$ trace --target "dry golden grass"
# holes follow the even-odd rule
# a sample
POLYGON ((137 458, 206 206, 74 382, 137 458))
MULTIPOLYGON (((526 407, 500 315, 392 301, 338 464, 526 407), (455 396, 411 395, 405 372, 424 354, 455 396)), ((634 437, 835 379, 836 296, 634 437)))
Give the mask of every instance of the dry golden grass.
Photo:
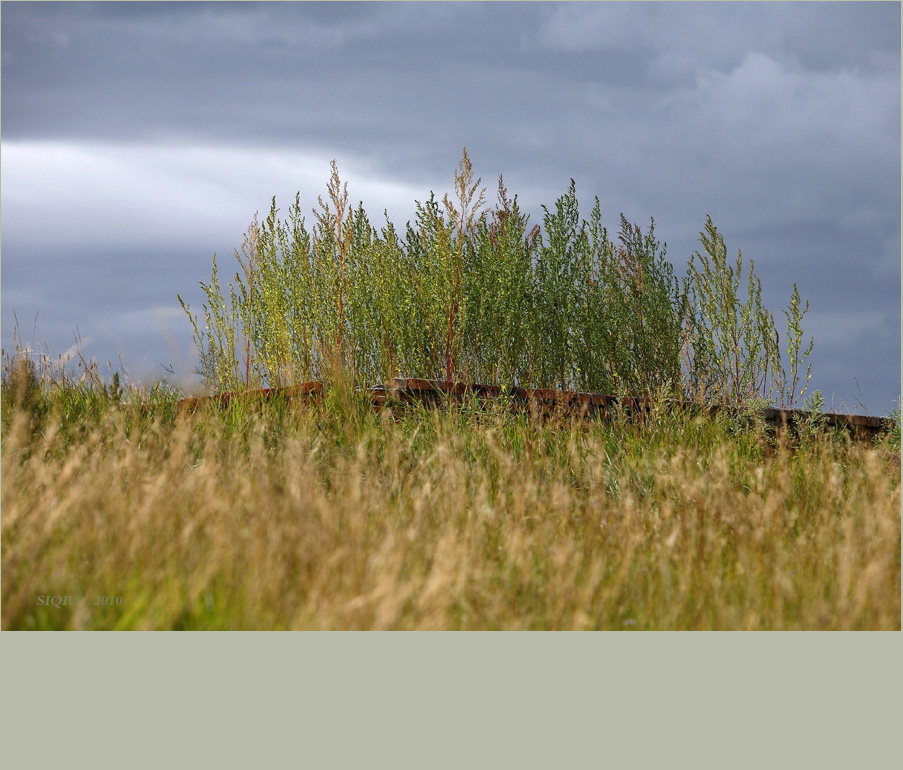
POLYGON ((624 424, 543 424, 496 416, 478 422, 452 415, 414 415, 398 421, 350 410, 316 414, 207 416, 146 424, 112 409, 77 436, 52 418, 37 432, 20 413, 5 428, 2 453, 2 626, 9 629, 901 629, 899 452, 822 440, 766 452, 761 441, 732 436, 724 426, 666 420, 642 429, 624 424), (73 596, 75 606, 37 605, 43 595, 73 596), (120 606, 93 606, 94 596, 123 596, 120 606))

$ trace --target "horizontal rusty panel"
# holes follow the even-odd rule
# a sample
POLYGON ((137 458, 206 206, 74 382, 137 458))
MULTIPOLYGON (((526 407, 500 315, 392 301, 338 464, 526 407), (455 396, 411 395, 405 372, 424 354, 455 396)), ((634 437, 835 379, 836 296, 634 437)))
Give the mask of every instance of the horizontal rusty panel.
MULTIPOLYGON (((387 406, 416 402, 431 404, 452 398, 457 401, 464 396, 476 397, 480 401, 490 401, 506 397, 515 404, 538 406, 543 414, 553 413, 561 409, 584 416, 601 416, 619 406, 629 412, 647 412, 655 406, 649 398, 616 396, 609 394, 537 388, 505 387, 498 386, 416 378, 394 378, 387 384, 358 390, 368 393, 374 409, 379 411, 387 406)), ((178 412, 192 412, 207 403, 224 407, 237 398, 264 401, 277 396, 293 399, 307 400, 324 392, 324 384, 313 380, 289 387, 225 393, 206 397, 181 399, 178 404, 178 412)), ((853 436, 869 436, 888 431, 893 427, 893 421, 888 418, 827 413, 817 416, 826 427, 848 430, 853 436)), ((765 408, 764 420, 773 427, 784 426, 792 428, 796 422, 812 416, 807 411, 765 408)), ((665 400, 667 408, 716 413, 726 407, 677 400, 665 400)))
POLYGON ((321 394, 324 390, 323 383, 316 381, 311 381, 297 384, 289 387, 273 388, 267 388, 245 391, 236 391, 202 397, 187 398, 179 401, 177 407, 178 412, 192 412, 206 404, 224 407, 233 401, 239 399, 264 401, 279 396, 290 399, 321 394))

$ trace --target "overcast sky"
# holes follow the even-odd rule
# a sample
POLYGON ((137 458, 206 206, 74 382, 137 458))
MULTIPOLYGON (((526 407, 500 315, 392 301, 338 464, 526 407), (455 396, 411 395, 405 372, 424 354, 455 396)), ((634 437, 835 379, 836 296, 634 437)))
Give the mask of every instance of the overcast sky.
POLYGON ((54 354, 69 348, 77 325, 88 356, 125 362, 141 377, 170 365, 183 374, 194 368, 190 326, 175 298, 178 292, 199 310, 214 251, 227 266, 255 211, 265 212, 273 195, 284 212, 299 191, 306 211, 325 193, 331 159, 377 226, 384 210, 398 227, 413 217, 414 201, 449 191, 465 144, 492 202, 499 173, 535 223, 573 179, 586 217, 597 194, 608 229, 617 229, 620 212, 645 227, 653 216, 670 260, 681 275, 710 213, 731 254, 754 260, 780 331, 793 281, 811 305, 803 329, 815 338, 811 390, 820 387, 830 408, 886 415, 900 397, 901 305, 901 12, 899 3, 53 3, 3 2, 0 194, 2 232, 2 344, 10 348, 15 310, 24 340, 45 340, 54 354))

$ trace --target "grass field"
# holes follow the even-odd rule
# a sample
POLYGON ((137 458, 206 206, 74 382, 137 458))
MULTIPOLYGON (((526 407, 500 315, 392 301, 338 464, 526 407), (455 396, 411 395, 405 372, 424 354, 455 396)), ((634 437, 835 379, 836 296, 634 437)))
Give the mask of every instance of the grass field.
POLYGON ((900 434, 874 446, 813 434, 791 441, 771 440, 754 425, 655 413, 641 426, 619 416, 605 423, 450 410, 375 415, 348 390, 336 389, 320 407, 292 410, 278 403, 257 414, 237 402, 227 410, 176 418, 173 397, 159 394, 156 417, 141 413, 129 396, 83 392, 29 403, 4 390, 2 441, 2 626, 11 629, 901 629, 900 434))

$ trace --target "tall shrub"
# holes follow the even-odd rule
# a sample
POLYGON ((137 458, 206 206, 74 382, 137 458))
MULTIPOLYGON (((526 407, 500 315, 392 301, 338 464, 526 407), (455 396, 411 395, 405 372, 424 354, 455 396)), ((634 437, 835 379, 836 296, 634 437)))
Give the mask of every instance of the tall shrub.
POLYGON ((202 322, 179 297, 193 327, 204 382, 213 392, 328 378, 340 373, 363 385, 399 375, 611 392, 626 391, 639 395, 672 391, 700 401, 726 403, 765 401, 790 405, 804 393, 812 368, 802 369, 813 345, 802 351, 804 312, 796 285, 787 309, 789 373, 781 365, 781 346, 772 315, 761 303, 761 285, 751 262, 745 281, 741 254, 731 266, 723 239, 709 216, 681 287, 654 231, 654 219, 645 233, 622 215, 616 240, 603 225, 598 197, 587 221, 580 217, 574 180, 552 208, 543 207, 543 224, 532 227, 499 176, 497 204, 487 212, 466 148, 454 176, 455 196, 416 202, 415 221, 406 223, 403 238, 388 219, 380 231, 372 226, 362 204, 353 208, 333 160, 326 201, 321 196, 311 231, 306 228, 298 195, 282 221, 274 199, 263 223, 255 216, 244 238, 233 283, 221 286, 215 254, 211 282, 200 284, 205 295, 202 322))
POLYGON ((809 305, 800 311, 798 291, 795 284, 789 308, 784 311, 788 319, 788 351, 791 361, 790 382, 781 363, 780 339, 775 327, 773 315, 761 303, 761 281, 754 273, 754 263, 750 261, 745 293, 741 291, 743 276, 742 254, 738 251, 735 266, 729 265, 723 237, 707 216, 705 231, 699 234, 704 251, 694 253, 690 260, 685 286, 687 304, 684 309, 684 346, 685 386, 689 396, 700 400, 727 403, 744 403, 756 400, 772 403, 780 395, 782 406, 794 405, 799 366, 812 351, 812 343, 801 356, 800 351, 803 336, 801 321, 809 305))
POLYGON ((473 237, 473 248, 469 250, 470 259, 466 264, 467 325, 465 339, 476 375, 485 381, 530 386, 539 384, 536 374, 537 355, 532 343, 538 335, 535 319, 537 301, 533 283, 533 262, 539 238, 539 225, 527 230, 529 217, 521 212, 516 197, 510 200, 501 175, 498 184, 498 199, 496 207, 478 221, 473 237))

